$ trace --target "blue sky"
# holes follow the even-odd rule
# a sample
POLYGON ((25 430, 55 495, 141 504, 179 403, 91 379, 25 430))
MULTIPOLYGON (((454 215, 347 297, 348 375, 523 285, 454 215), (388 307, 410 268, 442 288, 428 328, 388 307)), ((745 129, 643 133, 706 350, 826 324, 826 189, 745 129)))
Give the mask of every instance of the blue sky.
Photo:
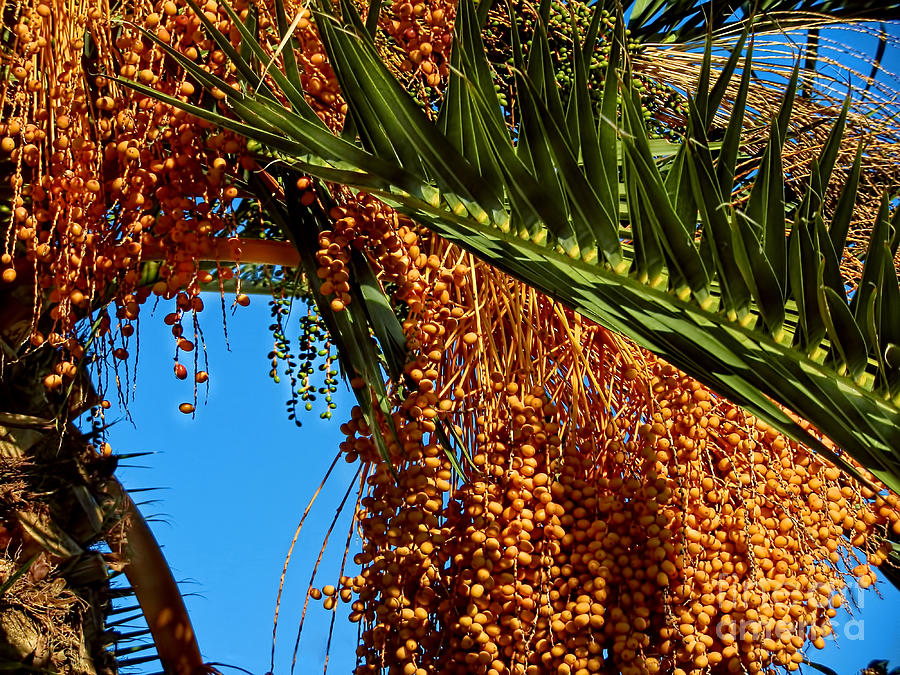
MULTIPOLYGON (((203 317, 210 362, 209 403, 199 406, 195 420, 177 411, 179 402, 190 400, 191 383, 176 380, 172 372, 172 337, 162 318, 166 312, 160 305, 154 317, 142 316, 140 356, 135 400, 129 407, 135 426, 123 419, 111 429, 110 440, 116 452, 152 451, 156 454, 130 461, 146 468, 121 468, 118 473, 128 488, 161 487, 159 492, 139 493, 135 498, 159 500, 142 507, 183 589, 205 659, 239 666, 258 675, 269 671, 274 605, 284 558, 301 514, 331 462, 342 437, 338 428, 352 406, 352 396, 341 389, 337 396, 338 408, 331 422, 320 420, 316 412, 305 415, 301 430, 287 419, 284 406, 288 388, 271 382, 266 355, 272 347, 266 298, 259 295, 227 321, 231 352, 226 352, 219 314, 211 301, 203 317)), ((883 599, 871 591, 854 596, 863 604, 852 625, 842 616, 837 633, 851 636, 809 656, 835 669, 841 675, 852 675, 874 658, 885 658, 900 666, 900 636, 896 619, 900 593, 886 583, 880 585, 883 599)), ((340 461, 306 522, 288 574, 279 622, 275 669, 277 675, 287 675, 306 587, 326 530, 356 468, 340 461)), ((295 671, 301 674, 322 672, 331 613, 311 602, 295 671)), ((352 673, 357 629, 346 620, 346 607, 342 605, 336 621, 328 671, 340 675, 352 673)), ((349 511, 336 525, 320 567, 319 586, 336 581, 349 527, 349 511)), ((135 672, 151 673, 159 667, 147 663, 135 672)), ((359 549, 359 538, 353 535, 350 557, 359 549)))
MULTIPOLYGON (((336 416, 330 421, 320 420, 317 412, 304 415, 302 430, 287 419, 284 405, 288 387, 271 382, 266 355, 272 347, 267 302, 263 295, 227 321, 231 352, 226 351, 217 309, 212 301, 204 317, 210 364, 210 395, 208 405, 199 405, 195 419, 178 412, 178 404, 191 398, 191 381, 179 381, 173 376, 172 338, 160 307, 154 317, 143 316, 135 401, 129 407, 135 426, 123 419, 111 429, 110 440, 116 452, 152 451, 158 454, 129 461, 147 468, 122 468, 117 473, 128 488, 161 487, 161 491, 137 494, 135 498, 159 500, 141 507, 146 516, 160 519, 150 523, 185 594, 205 658, 264 674, 269 668, 275 600, 284 559, 301 514, 338 450, 341 418, 349 413, 352 396, 342 391, 336 416)), ((356 469, 340 460, 303 529, 288 576, 281 613, 276 672, 288 674, 299 616, 311 569, 336 508, 356 469)), ((330 614, 318 603, 310 608, 296 673, 319 672, 323 663, 330 614)), ((329 672, 350 673, 353 665, 356 630, 342 615, 337 619, 329 672)), ((319 584, 335 583, 349 527, 349 516, 338 522, 322 563, 319 584)), ((151 672, 153 663, 140 672, 151 672)))

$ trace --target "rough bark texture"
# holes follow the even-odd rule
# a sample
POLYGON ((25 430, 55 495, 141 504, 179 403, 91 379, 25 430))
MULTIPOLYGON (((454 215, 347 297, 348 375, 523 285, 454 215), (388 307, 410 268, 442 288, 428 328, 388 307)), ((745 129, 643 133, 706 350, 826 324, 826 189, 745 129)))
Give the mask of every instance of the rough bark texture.
POLYGON ((56 432, 37 433, 32 429, 17 429, 0 426, 0 545, 0 586, 11 583, 0 596, 0 666, 18 664, 21 669, 46 669, 82 675, 100 675, 115 671, 115 659, 104 647, 102 639, 108 587, 107 567, 88 546, 97 538, 94 519, 77 510, 79 491, 90 493, 87 484, 78 484, 78 477, 95 473, 86 469, 80 455, 90 452, 84 443, 80 453, 72 450, 79 446, 80 436, 61 442, 56 432), (62 450, 49 466, 57 472, 49 471, 46 453, 62 450), (60 464, 74 473, 59 470, 60 464))
POLYGON ((90 546, 100 540, 116 505, 98 489, 111 478, 115 462, 100 456, 89 447, 88 440, 71 425, 50 422, 60 409, 73 416, 83 408, 90 384, 73 388, 75 396, 65 405, 48 397, 40 381, 52 356, 47 349, 29 353, 22 343, 30 327, 31 290, 17 286, 0 290, 0 669, 22 672, 45 670, 83 675, 106 675, 116 672, 114 655, 105 649, 104 622, 109 603, 108 566, 90 546))

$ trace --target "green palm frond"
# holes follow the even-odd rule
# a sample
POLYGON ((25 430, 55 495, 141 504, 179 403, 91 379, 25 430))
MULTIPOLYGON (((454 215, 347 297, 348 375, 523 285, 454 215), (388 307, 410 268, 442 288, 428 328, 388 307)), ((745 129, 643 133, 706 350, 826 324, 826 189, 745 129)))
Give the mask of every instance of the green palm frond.
MULTIPOLYGON (((439 118, 432 122, 385 65, 354 7, 345 0, 339 8, 319 3, 317 23, 347 104, 358 143, 329 134, 305 101, 296 71, 286 67, 264 82, 211 23, 205 28, 235 62, 242 86, 230 86, 147 34, 203 86, 224 91, 226 114, 187 104, 134 82, 127 85, 246 136, 289 169, 368 191, 484 260, 561 301, 598 323, 629 337, 799 441, 811 445, 849 471, 856 470, 797 422, 805 419, 894 490, 900 490, 900 290, 892 261, 898 244, 886 194, 872 230, 859 290, 849 300, 838 269, 861 168, 857 161, 835 209, 826 214, 824 201, 848 115, 844 107, 815 161, 805 193, 793 204, 785 193, 782 154, 797 86, 796 72, 787 84, 780 112, 771 120, 769 137, 744 204, 731 204, 752 53, 742 40, 713 83, 708 51, 696 93, 689 101, 687 131, 667 163, 660 162, 646 130, 625 49, 611 50, 600 109, 588 104, 592 85, 584 64, 591 42, 573 50, 574 82, 567 100, 560 99, 545 33, 539 26, 526 58, 514 30, 517 126, 510 128, 494 88, 480 33, 488 7, 463 0, 458 6, 452 72, 439 118), (743 53, 746 59, 723 142, 713 145, 707 135, 743 53), (614 152, 621 147, 621 172, 614 152)), ((765 3, 768 10, 786 6, 850 13, 850 3, 765 3)), ((264 52, 249 30, 240 30, 252 53, 264 52)), ((661 9, 688 3, 637 3, 661 9)), ((620 19, 618 43, 626 42, 620 19)))

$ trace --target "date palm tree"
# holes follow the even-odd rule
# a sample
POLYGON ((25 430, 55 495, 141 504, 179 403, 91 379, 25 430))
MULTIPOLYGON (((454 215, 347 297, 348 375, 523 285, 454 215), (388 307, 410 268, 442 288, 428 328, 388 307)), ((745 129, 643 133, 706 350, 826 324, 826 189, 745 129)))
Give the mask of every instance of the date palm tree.
MULTIPOLYGON (((302 204, 293 186, 299 174, 365 190, 505 272, 561 300, 590 319, 628 336, 796 439, 810 445, 865 481, 869 472, 896 491, 900 489, 900 298, 895 262, 900 237, 887 188, 897 166, 878 156, 896 133, 889 116, 865 115, 865 104, 835 102, 836 94, 813 82, 821 33, 834 21, 887 20, 900 17, 900 3, 810 0, 743 2, 728 16, 710 1, 636 0, 623 7, 597 1, 587 24, 550 21, 550 2, 542 2, 527 27, 516 9, 463 0, 458 4, 451 74, 437 113, 410 94, 371 35, 380 4, 373 2, 365 19, 351 2, 331 3, 314 3, 320 34, 348 105, 349 121, 340 137, 328 131, 307 103, 290 47, 273 64, 254 26, 227 6, 244 46, 237 51, 195 5, 199 17, 241 77, 239 88, 222 81, 147 33, 195 82, 224 92, 225 114, 166 97, 138 81, 125 84, 251 139, 267 172, 244 186, 265 204, 268 216, 295 245, 318 300, 314 255, 317 231, 328 226, 321 213, 302 204), (672 71, 672 89, 683 94, 676 125, 646 121, 638 74, 660 72, 660 62, 674 53, 685 67, 672 71), (803 64, 771 68, 758 56, 756 40, 783 31, 806 30, 803 64), (602 66, 593 59, 604 18, 616 19, 602 66), (502 45, 486 44, 483 26, 498 17, 505 29, 502 45), (859 212, 875 197, 870 221, 860 226, 859 212), (566 59, 552 46, 559 38, 570 41, 566 59), (284 197, 274 197, 265 180, 280 182, 284 197), (495 61, 497 50, 512 56, 510 64, 495 61), (849 266, 858 272, 849 282, 841 273, 849 266)), ((134 510, 126 534, 105 521, 130 503, 108 474, 88 486, 89 504, 108 504, 97 529, 88 512, 63 561, 78 564, 91 542, 103 537, 133 559, 144 542, 144 564, 127 566, 134 583, 166 671, 195 672, 203 668, 194 639, 173 641, 176 632, 157 621, 166 606, 187 621, 169 572, 134 510)), ((398 377, 404 360, 400 323, 363 260, 351 265, 356 302, 339 314, 318 303, 343 362, 383 398, 379 361, 398 377)), ((284 6, 278 1, 277 44, 293 47, 284 6)), ((27 559, 19 558, 19 577, 28 573, 27 559)), ((363 395, 359 402, 371 408, 373 397, 363 395)))
MULTIPOLYGON (((80 372, 64 395, 50 394, 41 383, 55 361, 49 348, 34 348, 27 339, 33 318, 33 287, 23 282, 0 288, 0 670, 19 672, 64 672, 85 675, 110 675, 125 667, 160 661, 166 672, 188 674, 202 671, 203 663, 182 598, 164 558, 139 508, 113 475, 118 461, 135 455, 112 455, 91 431, 80 430, 74 421, 99 402, 87 372, 80 372), (125 585, 111 583, 120 575, 128 581, 125 585)), ((1 202, 8 213, 9 193, 1 202)), ((42 328, 49 319, 37 317, 42 328)), ((10 167, 0 164, 0 176, 10 167)))

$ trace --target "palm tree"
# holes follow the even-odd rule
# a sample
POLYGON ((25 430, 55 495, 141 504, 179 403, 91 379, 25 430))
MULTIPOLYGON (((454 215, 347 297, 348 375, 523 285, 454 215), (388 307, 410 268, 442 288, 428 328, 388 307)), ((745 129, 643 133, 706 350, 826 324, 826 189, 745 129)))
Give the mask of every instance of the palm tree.
MULTIPOLYGON (((32 326, 33 285, 21 282, 0 289, 0 669, 21 672, 69 672, 87 675, 108 675, 127 667, 159 660, 167 672, 189 674, 202 670, 202 660, 179 590, 159 548, 136 504, 113 475, 118 461, 139 455, 115 454, 98 438, 97 429, 82 432, 73 420, 100 404, 88 373, 82 369, 64 394, 48 392, 42 383, 54 364, 54 354, 47 348, 35 348, 27 339, 32 326), (128 581, 126 587, 110 583, 121 575, 128 581)), ((36 319, 46 329, 47 315, 36 319)))
MULTIPOLYGON (((891 319, 900 302, 894 265, 898 239, 886 197, 870 212, 876 225, 860 227, 853 203, 880 196, 893 167, 878 163, 879 140, 895 132, 889 120, 865 118, 852 102, 843 108, 810 82, 820 33, 831 19, 895 18, 898 3, 765 2, 750 34, 742 19, 757 7, 745 2, 734 15, 706 21, 711 4, 660 1, 635 2, 624 11, 598 2, 587 22, 552 26, 547 2, 528 26, 486 4, 459 3, 450 78, 438 115, 427 109, 438 100, 413 99, 370 35, 376 2, 364 22, 351 3, 317 5, 319 30, 349 107, 351 123, 335 138, 307 104, 290 48, 276 65, 253 24, 228 9, 242 36, 239 52, 196 5, 198 16, 240 74, 238 89, 203 70, 152 34, 146 34, 204 88, 223 91, 226 115, 163 96, 139 82, 122 82, 253 140, 268 171, 250 176, 245 189, 264 203, 269 216, 294 243, 344 365, 369 386, 358 399, 370 417, 376 404, 388 409, 379 363, 383 359, 392 378, 401 378, 404 354, 401 325, 364 261, 351 262, 354 302, 345 312, 330 311, 315 280, 316 233, 328 227, 323 212, 304 206, 295 181, 303 174, 369 191, 449 240, 599 322, 630 337, 865 480, 870 472, 896 491, 900 485, 900 463, 897 458, 900 335, 891 319), (651 138, 642 107, 641 78, 672 53, 683 58, 676 89, 696 93, 681 104, 678 129, 651 122, 666 138, 651 138), (753 42, 783 28, 810 26, 803 76, 789 67, 758 76, 753 42), (499 46, 513 55, 512 69, 491 61, 480 31, 488 19, 509 27, 499 46), (618 28, 605 30, 605 60, 594 59, 601 25, 608 20, 618 28), (842 259, 857 271, 851 297, 841 276, 842 259), (560 59, 551 44, 572 39, 571 59, 560 59), (869 244, 862 257, 844 246, 858 241, 863 228, 869 244), (876 139, 849 162, 862 135, 876 139), (788 153, 796 159, 785 177, 788 153), (819 431, 842 450, 819 440, 819 431)), ((195 643, 174 647, 186 671, 200 667, 195 643)), ((279 51, 291 42, 283 5, 277 2, 279 51)), ((155 628, 161 657, 166 636, 155 628)))
MULTIPOLYGON (((429 115, 398 80, 352 3, 316 4, 318 27, 350 112, 343 135, 334 137, 305 100, 296 63, 288 58, 276 69, 251 27, 226 6, 244 45, 239 53, 201 11, 197 16, 237 69, 237 88, 202 69, 150 33, 145 34, 202 86, 224 92, 225 114, 188 104, 134 81, 122 83, 251 139, 287 196, 279 201, 261 192, 304 256, 290 185, 301 173, 367 191, 476 255, 652 351, 865 481, 870 473, 894 490, 900 489, 900 323, 900 290, 893 262, 900 239, 890 213, 890 194, 879 195, 865 253, 848 241, 859 193, 881 193, 890 175, 871 161, 866 136, 897 133, 889 121, 862 117, 849 99, 842 107, 813 84, 819 29, 836 21, 897 18, 897 3, 788 2, 744 3, 729 17, 712 12, 709 3, 637 2, 609 13, 597 2, 589 28, 572 23, 571 63, 553 63, 546 25, 550 3, 541 3, 539 23, 526 56, 516 16, 509 16, 515 98, 499 98, 481 31, 492 6, 464 1, 458 5, 450 76, 438 115, 429 115), (695 85, 684 107, 683 129, 664 143, 650 139, 635 78, 641 60, 626 47, 664 41, 648 50, 688 57, 695 67, 678 85, 695 85), (803 79, 799 64, 759 76, 754 42, 783 27, 810 28, 803 79), (589 67, 602 20, 619 12, 603 78, 589 67), (863 268, 850 294, 841 273, 843 258, 863 268), (712 57, 712 45, 729 45, 730 54, 712 57), (788 171, 784 157, 807 154, 788 171), (567 100, 560 98, 559 80, 569 84, 567 100), (812 136, 796 129, 799 123, 816 129, 812 136), (847 150, 858 145, 854 160, 847 162, 847 150), (704 56, 688 51, 706 43, 704 56), (773 91, 782 99, 773 110, 773 91)), ((283 3, 277 3, 282 47, 290 42, 283 3)))

